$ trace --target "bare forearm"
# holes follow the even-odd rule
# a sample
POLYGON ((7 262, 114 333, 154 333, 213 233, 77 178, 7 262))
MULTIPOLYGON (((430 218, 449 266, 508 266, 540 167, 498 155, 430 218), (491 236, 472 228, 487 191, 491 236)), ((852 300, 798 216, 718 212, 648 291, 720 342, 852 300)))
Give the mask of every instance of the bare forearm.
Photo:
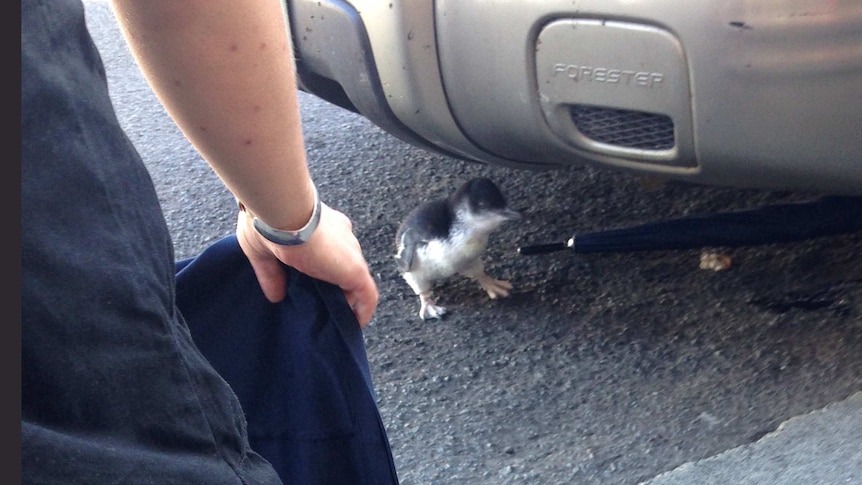
POLYGON ((271 226, 287 229, 298 228, 306 222, 312 210, 313 197, 302 138, 292 53, 279 0, 238 1, 234 0, 112 0, 115 11, 134 55, 157 95, 180 128, 234 194, 259 217, 271 226))

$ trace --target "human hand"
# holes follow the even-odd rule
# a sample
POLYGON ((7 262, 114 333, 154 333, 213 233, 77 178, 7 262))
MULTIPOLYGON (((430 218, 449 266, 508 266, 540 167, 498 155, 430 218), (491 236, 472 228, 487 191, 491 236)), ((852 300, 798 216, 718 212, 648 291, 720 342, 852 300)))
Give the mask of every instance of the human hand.
POLYGON ((352 223, 344 214, 321 203, 321 217, 318 227, 307 242, 298 246, 283 246, 268 241, 254 229, 252 219, 245 210, 238 213, 237 236, 240 246, 250 262, 265 296, 270 302, 277 303, 284 299, 287 289, 286 274, 280 263, 290 266, 307 275, 339 286, 344 292, 347 301, 362 328, 369 323, 377 307, 379 296, 377 287, 372 277, 358 241, 352 231, 352 223))

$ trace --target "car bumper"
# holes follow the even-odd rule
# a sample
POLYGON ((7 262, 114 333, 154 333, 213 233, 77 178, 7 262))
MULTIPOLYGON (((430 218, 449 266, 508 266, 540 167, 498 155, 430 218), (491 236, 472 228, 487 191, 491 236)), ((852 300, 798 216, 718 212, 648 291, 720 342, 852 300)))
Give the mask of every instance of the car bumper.
POLYGON ((850 194, 862 194, 862 5, 855 1, 773 0, 765 2, 727 1, 674 2, 665 0, 598 1, 456 1, 302 0, 288 2, 302 88, 355 110, 393 134, 413 144, 461 158, 519 168, 559 167, 587 163, 715 185, 798 189, 850 194))

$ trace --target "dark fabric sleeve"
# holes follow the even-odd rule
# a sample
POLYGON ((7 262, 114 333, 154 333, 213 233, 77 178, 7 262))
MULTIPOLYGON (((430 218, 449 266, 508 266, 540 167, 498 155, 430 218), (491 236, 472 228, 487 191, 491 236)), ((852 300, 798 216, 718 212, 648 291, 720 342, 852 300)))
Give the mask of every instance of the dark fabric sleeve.
POLYGON ((340 289, 285 267, 289 277, 288 294, 281 304, 269 304, 261 291, 250 265, 233 235, 215 243, 195 259, 177 262, 177 303, 199 348, 234 390, 246 414, 250 445, 273 465, 285 483, 320 484, 385 484, 398 482, 386 433, 377 408, 361 330, 340 289))

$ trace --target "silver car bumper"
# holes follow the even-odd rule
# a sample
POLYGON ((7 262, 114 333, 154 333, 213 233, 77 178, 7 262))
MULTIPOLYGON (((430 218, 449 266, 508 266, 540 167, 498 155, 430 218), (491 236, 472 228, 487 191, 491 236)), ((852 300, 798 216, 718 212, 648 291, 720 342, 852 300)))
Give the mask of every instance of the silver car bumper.
POLYGON ((666 0, 569 1, 359 0, 288 0, 302 88, 357 111, 396 136, 415 144, 461 158, 519 168, 533 168, 593 164, 715 185, 796 189, 849 194, 862 194, 862 2, 851 0, 670 1, 666 0))

